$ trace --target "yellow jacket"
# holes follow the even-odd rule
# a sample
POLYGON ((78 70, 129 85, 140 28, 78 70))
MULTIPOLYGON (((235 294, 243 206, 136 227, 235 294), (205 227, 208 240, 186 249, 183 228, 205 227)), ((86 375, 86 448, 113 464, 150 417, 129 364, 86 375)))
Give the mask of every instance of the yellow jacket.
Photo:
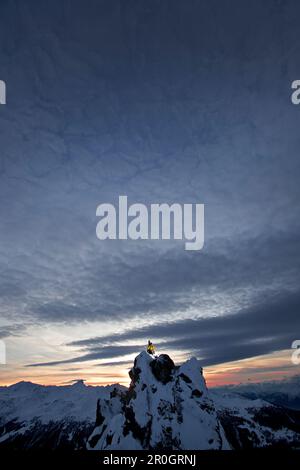
POLYGON ((147 352, 150 354, 154 354, 155 352, 155 346, 151 343, 149 344, 148 344, 147 348, 147 352))

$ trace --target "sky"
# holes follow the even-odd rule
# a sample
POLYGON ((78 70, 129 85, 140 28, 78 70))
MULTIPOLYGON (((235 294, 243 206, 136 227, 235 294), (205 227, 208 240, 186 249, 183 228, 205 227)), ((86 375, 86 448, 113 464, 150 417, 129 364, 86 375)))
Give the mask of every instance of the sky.
POLYGON ((128 368, 151 337, 159 353, 169 353, 178 363, 193 355, 203 363, 209 385, 277 379, 300 373, 299 367, 291 363, 291 343, 300 338, 300 239, 299 235, 300 169, 300 107, 291 103, 291 82, 300 78, 299 1, 195 0, 105 0, 65 0, 41 1, 2 0, 0 4, 0 77, 7 85, 7 104, 0 107, 0 338, 7 346, 7 365, 0 365, 0 386, 26 379, 46 384, 62 384, 80 378, 91 384, 128 383, 128 368), (200 203, 205 205, 205 241, 202 251, 184 251, 183 241, 99 240, 96 236, 96 207, 102 203, 117 204, 119 195, 127 195, 129 203, 200 203))

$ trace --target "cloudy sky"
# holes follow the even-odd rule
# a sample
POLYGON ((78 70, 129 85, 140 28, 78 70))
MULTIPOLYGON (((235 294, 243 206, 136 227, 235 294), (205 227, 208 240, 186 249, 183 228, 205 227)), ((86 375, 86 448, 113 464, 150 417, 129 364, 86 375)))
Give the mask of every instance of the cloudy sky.
POLYGON ((91 383, 128 382, 127 371, 132 360, 150 337, 161 352, 171 354, 179 362, 193 354, 202 361, 210 384, 279 378, 300 372, 290 361, 292 340, 300 339, 300 208, 300 107, 291 104, 291 82, 300 78, 299 2, 295 1, 142 0, 66 0, 42 1, 2 0, 0 6, 0 78, 7 84, 7 104, 0 106, 0 337, 7 347, 7 366, 0 365, 0 385, 22 380, 61 384, 80 377, 91 383), (127 195, 130 203, 205 203, 205 243, 202 251, 185 251, 182 241, 101 241, 96 238, 96 208, 101 202, 117 203, 119 195, 127 195))

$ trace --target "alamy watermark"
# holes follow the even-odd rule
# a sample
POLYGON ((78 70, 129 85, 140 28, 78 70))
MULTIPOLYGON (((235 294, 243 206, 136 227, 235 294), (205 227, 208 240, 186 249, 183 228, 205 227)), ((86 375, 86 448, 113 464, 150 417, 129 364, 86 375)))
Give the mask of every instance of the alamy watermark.
POLYGON ((2 340, 0 340, 0 365, 5 365, 6 363, 6 345, 4 341, 2 340))
POLYGON ((292 342, 291 348, 295 350, 292 353, 291 359, 293 364, 298 365, 300 364, 300 340, 296 340, 292 342))
POLYGON ((123 240, 129 239, 134 240, 185 240, 185 250, 202 250, 204 243, 204 204, 181 204, 175 203, 170 205, 165 203, 157 204, 150 204, 149 210, 145 204, 135 203, 129 206, 127 196, 119 196, 119 204, 117 208, 112 204, 108 203, 101 204, 97 207, 96 214, 101 220, 97 223, 96 232, 98 240, 116 239, 123 240))
POLYGON ((0 104, 5 105, 6 103, 6 83, 2 80, 0 80, 0 104))
POLYGON ((294 90, 291 95, 291 102, 295 105, 299 105, 300 103, 300 80, 294 80, 291 85, 291 88, 294 90))

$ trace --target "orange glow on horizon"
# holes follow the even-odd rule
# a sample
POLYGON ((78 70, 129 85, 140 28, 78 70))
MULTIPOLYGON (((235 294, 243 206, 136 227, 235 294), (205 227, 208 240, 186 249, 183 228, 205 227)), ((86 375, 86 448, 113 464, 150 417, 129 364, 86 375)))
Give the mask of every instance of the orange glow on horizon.
MULTIPOLYGON (((20 381, 28 381, 44 385, 67 385, 72 383, 77 380, 84 380, 87 385, 96 386, 104 386, 116 383, 126 386, 130 384, 130 379, 128 375, 129 367, 113 365, 110 368, 97 364, 87 366, 83 367, 79 365, 68 370, 48 367, 27 368, 19 366, 15 366, 13 370, 8 371, 5 367, 1 370, 0 383, 1 386, 8 386, 20 381)), ((208 387, 220 386, 234 384, 278 380, 300 373, 299 368, 291 363, 290 354, 290 350, 266 355, 217 365, 204 368, 204 374, 208 387)))

